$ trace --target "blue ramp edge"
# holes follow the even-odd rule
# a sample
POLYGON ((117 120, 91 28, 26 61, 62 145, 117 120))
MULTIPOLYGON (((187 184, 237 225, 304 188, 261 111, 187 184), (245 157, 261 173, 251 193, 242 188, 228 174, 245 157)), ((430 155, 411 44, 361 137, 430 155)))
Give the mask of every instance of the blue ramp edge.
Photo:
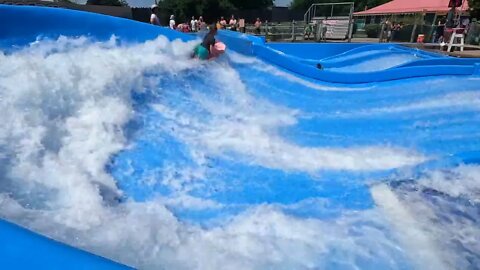
MULTIPOLYGON (((281 51, 278 46, 271 46, 262 38, 229 31, 219 31, 217 38, 228 45, 228 49, 258 58, 299 75, 325 82, 347 84, 356 84, 388 81, 418 77, 441 76, 464 76, 479 75, 477 66, 480 62, 480 58, 470 59, 459 59, 451 57, 444 57, 414 49, 393 46, 394 51, 427 57, 393 68, 377 71, 357 73, 353 72, 340 72, 327 69, 323 70, 316 67, 314 57, 309 57, 310 52, 315 53, 326 48, 326 44, 295 44, 295 48, 290 47, 287 53, 281 51), (303 57, 296 57, 300 50, 303 57)), ((70 36, 77 36, 81 35, 93 37, 102 40, 108 39, 113 35, 126 42, 141 42, 153 39, 161 35, 171 40, 178 39, 185 41, 194 40, 195 36, 185 34, 162 27, 156 27, 126 19, 107 16, 84 12, 54 8, 34 7, 14 7, 0 4, 1 24, 11 26, 0 28, 0 46, 7 47, 11 44, 18 46, 25 45, 39 38, 55 38, 61 35, 70 36), (20 27, 10 27, 14 24, 20 27), (29 27, 22 27, 27 23, 29 27)), ((345 57, 345 53, 350 54, 371 49, 372 45, 362 44, 349 45, 352 52, 342 52, 339 56, 345 57)), ((391 44, 379 44, 372 47, 385 51, 393 52, 391 44)), ((364 61, 378 57, 378 54, 374 53, 360 59, 364 61)), ((331 60, 334 55, 330 55, 327 59, 331 60)), ((318 63, 322 63, 320 58, 318 63)))
POLYGON ((121 41, 130 42, 141 42, 154 39, 160 35, 164 36, 170 40, 178 39, 184 41, 195 40, 194 36, 187 35, 164 27, 157 27, 127 19, 80 11, 56 8, 25 6, 18 6, 0 5, 0 24, 5 27, 0 27, 0 47, 17 46, 22 46, 34 41, 39 38, 57 38, 62 35, 71 37, 82 36, 92 37, 98 40, 106 40, 114 36, 118 37, 121 41))
POLYGON ((240 53, 256 57, 268 63, 273 64, 298 75, 325 82, 345 84, 357 84, 389 81, 421 77, 440 76, 464 76, 479 75, 476 67, 480 62, 480 58, 460 59, 390 44, 381 44, 373 45, 367 44, 337 45, 350 49, 335 55, 331 55, 322 59, 315 60, 318 52, 331 46, 324 44, 295 44, 295 47, 286 45, 286 53, 280 49, 284 46, 275 44, 270 45, 260 38, 230 31, 221 31, 217 34, 219 39, 227 44, 228 48, 240 53), (408 63, 382 70, 367 72, 343 72, 317 68, 316 63, 321 64, 327 67, 339 65, 343 66, 355 63, 355 61, 364 61, 373 60, 382 55, 388 55, 393 53, 404 54, 410 54, 414 56, 418 56, 418 60, 413 60, 408 63), (353 55, 359 52, 367 52, 374 49, 379 53, 373 53, 355 59, 353 55), (354 59, 334 64, 336 62, 335 58, 349 58, 350 55, 354 59))
POLYGON ((0 269, 46 269, 53 270, 58 269, 81 270, 101 269, 110 270, 117 270, 133 269, 133 268, 114 262, 104 258, 50 239, 46 237, 30 231, 7 221, 0 219, 0 269))

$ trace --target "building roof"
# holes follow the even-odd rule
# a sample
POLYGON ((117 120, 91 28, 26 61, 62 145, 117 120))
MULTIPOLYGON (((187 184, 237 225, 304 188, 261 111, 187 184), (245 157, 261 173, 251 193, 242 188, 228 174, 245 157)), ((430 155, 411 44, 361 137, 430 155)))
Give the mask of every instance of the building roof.
MULTIPOLYGON (((363 11, 354 13, 354 15, 372 15, 395 14, 415 13, 420 12, 448 12, 449 8, 449 4, 450 0, 394 0, 388 3, 363 11)), ((468 1, 464 0, 463 9, 464 11, 468 10, 468 1)))

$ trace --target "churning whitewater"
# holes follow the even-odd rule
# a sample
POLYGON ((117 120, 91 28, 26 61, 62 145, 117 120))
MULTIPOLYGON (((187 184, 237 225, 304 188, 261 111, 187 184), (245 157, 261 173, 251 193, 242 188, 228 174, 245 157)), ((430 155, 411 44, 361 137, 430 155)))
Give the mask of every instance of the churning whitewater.
POLYGON ((460 89, 453 89, 449 79, 406 80, 385 86, 381 84, 360 86, 324 85, 291 75, 255 59, 231 53, 219 61, 203 63, 190 59, 190 52, 196 43, 171 42, 162 37, 140 44, 121 44, 116 37, 102 43, 85 37, 71 38, 61 37, 56 40, 41 39, 25 47, 0 53, 0 160, 0 216, 61 241, 141 269, 425 269, 433 265, 438 269, 475 269, 480 265, 479 192, 480 167, 471 165, 441 170, 426 167, 418 173, 417 166, 441 158, 447 153, 478 149, 480 133, 480 80, 464 79, 460 89))

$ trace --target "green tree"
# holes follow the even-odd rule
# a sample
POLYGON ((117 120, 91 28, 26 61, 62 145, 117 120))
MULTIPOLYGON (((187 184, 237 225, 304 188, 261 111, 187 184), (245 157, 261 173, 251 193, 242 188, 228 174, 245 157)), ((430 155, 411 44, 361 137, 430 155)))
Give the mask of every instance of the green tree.
POLYGON ((273 4, 273 0, 165 0, 159 3, 161 9, 166 10, 177 16, 179 22, 186 20, 191 16, 196 16, 203 15, 206 20, 211 22, 212 21, 220 16, 228 15, 228 12, 237 10, 254 9, 261 9, 271 7, 273 4))
POLYGON ((393 0, 355 0, 355 10, 358 11, 363 11, 363 10, 372 8, 386 3, 391 1, 393 0))
POLYGON ((230 0, 230 1, 235 8, 240 9, 257 9, 271 7, 273 4, 273 0, 230 0))
POLYGON ((124 0, 87 0, 87 5, 98 5, 115 6, 128 6, 128 3, 124 0))
POLYGON ((333 1, 312 0, 293 0, 290 6, 291 9, 300 10, 305 10, 309 8, 312 4, 317 3, 337 2, 341 2, 340 1, 331 0, 333 1))
POLYGON ((468 0, 468 2, 470 10, 470 14, 472 18, 476 18, 480 20, 480 0, 468 0))
MULTIPOLYGON (((293 9, 301 10, 305 10, 309 8, 312 4, 317 3, 325 3, 346 2, 343 0, 293 0, 291 7, 293 9)), ((355 4, 355 10, 358 11, 362 11, 366 9, 364 8, 371 8, 388 2, 392 0, 354 0, 355 4)))

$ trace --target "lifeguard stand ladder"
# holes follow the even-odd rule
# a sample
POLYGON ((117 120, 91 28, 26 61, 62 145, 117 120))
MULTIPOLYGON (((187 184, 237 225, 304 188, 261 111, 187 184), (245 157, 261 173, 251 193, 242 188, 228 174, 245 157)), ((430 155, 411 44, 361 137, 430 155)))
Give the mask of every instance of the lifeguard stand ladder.
MULTIPOLYGON (((465 33, 465 29, 458 28, 454 28, 451 36, 449 41, 447 51, 450 52, 452 47, 460 47, 460 51, 464 52, 465 33), (460 40, 460 43, 456 43, 457 40, 460 40)), ((462 0, 462 3, 460 9, 455 15, 455 21, 456 21, 460 24, 461 17, 463 13, 464 5, 466 1, 467 0, 462 0)))
POLYGON ((454 28, 449 41, 447 51, 450 52, 452 47, 460 47, 460 51, 464 52, 464 45, 465 45, 464 41, 465 41, 464 29, 460 28, 454 28), (459 44, 458 42, 457 44, 457 40, 460 40, 459 44), (462 31, 458 33, 457 32, 457 31, 462 31))

